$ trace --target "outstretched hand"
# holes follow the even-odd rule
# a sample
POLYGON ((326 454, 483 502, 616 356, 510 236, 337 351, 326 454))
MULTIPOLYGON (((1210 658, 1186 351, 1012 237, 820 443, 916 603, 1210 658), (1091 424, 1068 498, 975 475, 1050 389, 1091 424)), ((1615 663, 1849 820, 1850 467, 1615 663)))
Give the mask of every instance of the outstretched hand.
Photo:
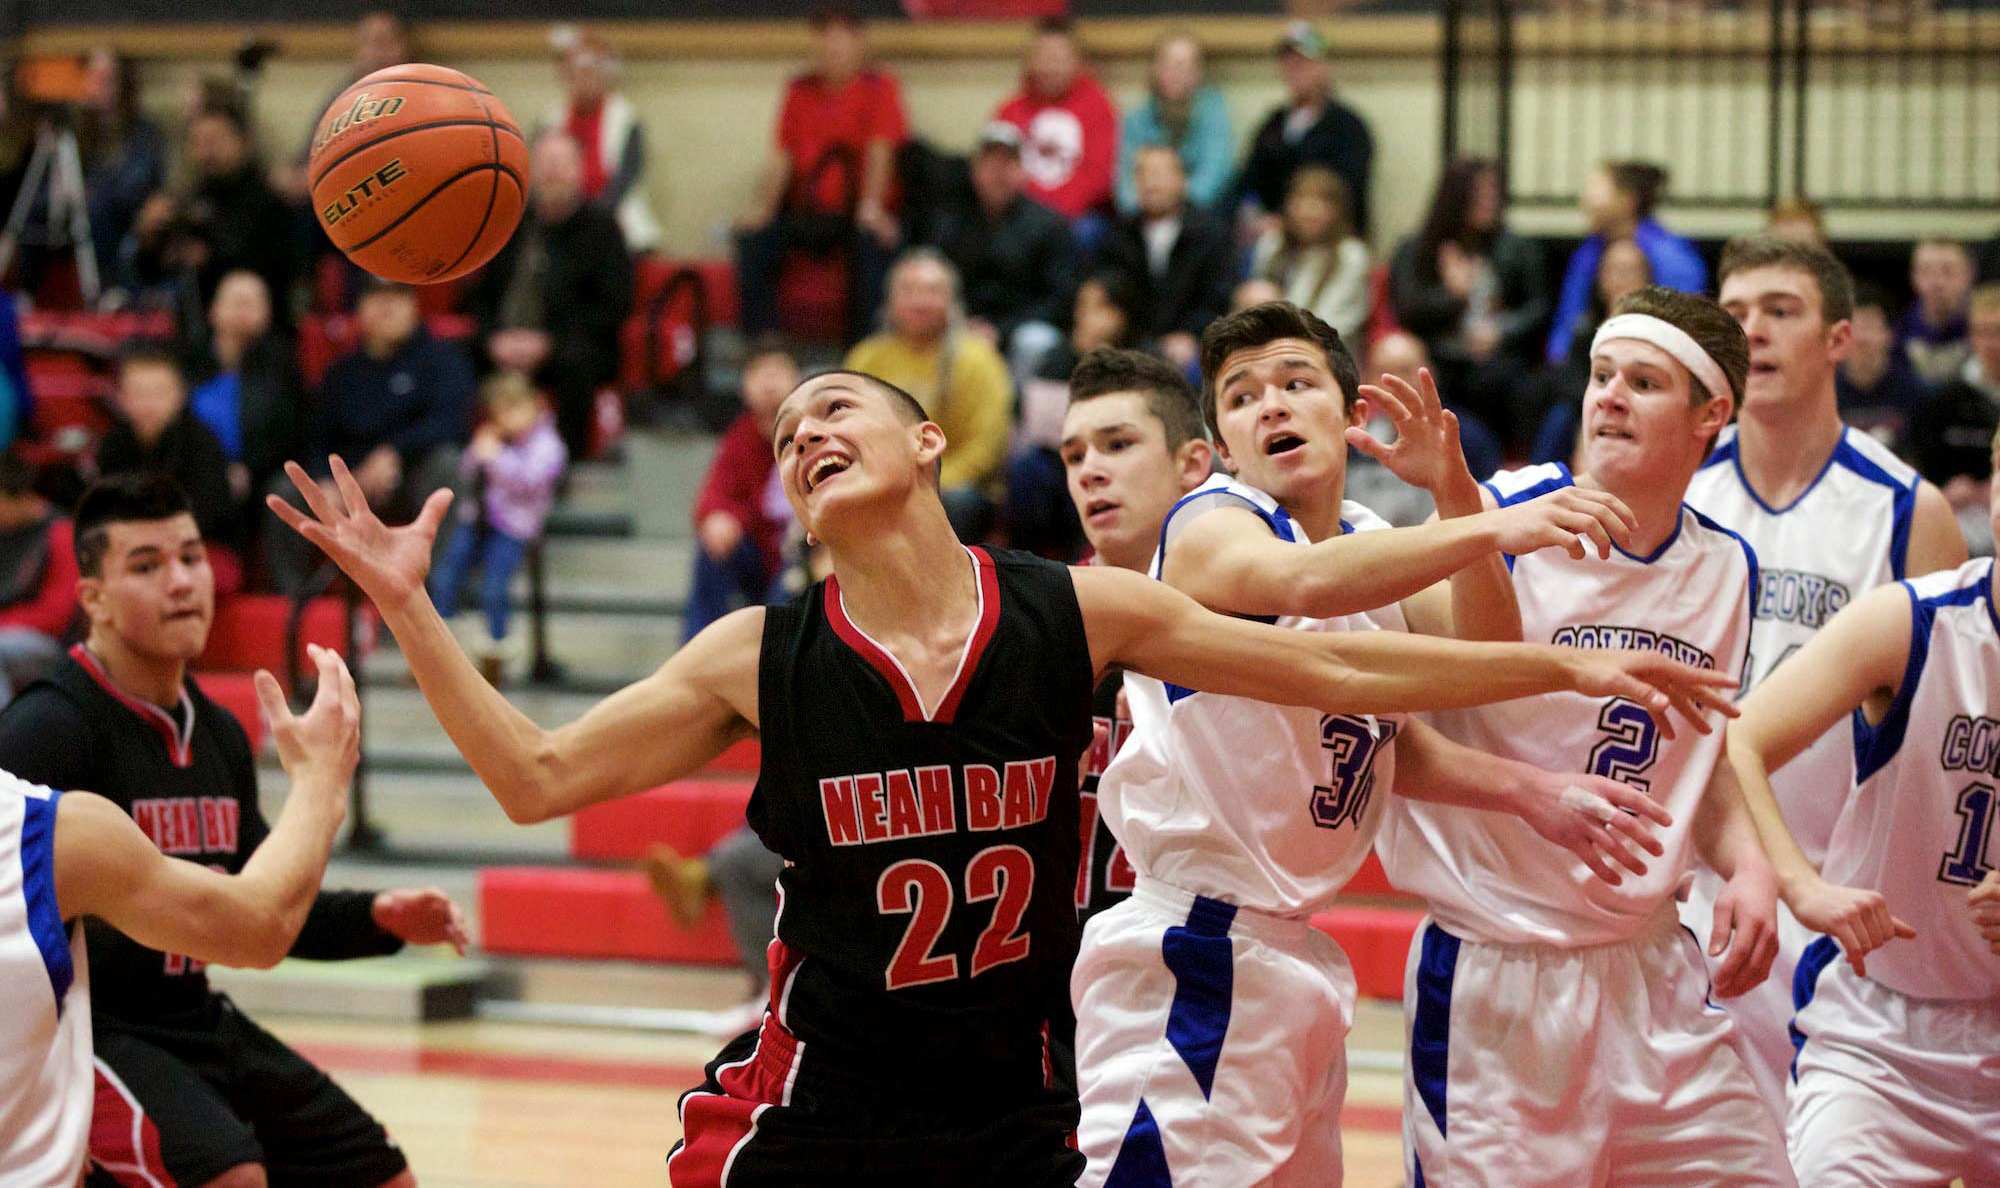
POLYGON ((354 679, 339 655, 329 648, 308 644, 308 659, 317 667, 318 687, 313 703, 303 715, 293 715, 276 679, 266 670, 258 670, 253 681, 264 715, 270 726, 282 764, 294 780, 309 774, 325 775, 333 786, 346 789, 359 758, 361 715, 354 679))
POLYGON ((1577 669, 1573 688, 1591 697, 1625 697, 1646 708, 1667 738, 1676 737, 1668 710, 1677 710, 1691 722, 1700 734, 1714 730, 1707 717, 1712 712, 1731 718, 1740 713, 1723 692, 1737 688, 1737 678, 1712 669, 1699 668, 1652 651, 1608 649, 1574 649, 1574 663, 1577 669))
POLYGON ((413 523, 391 529, 373 512, 359 484, 340 457, 334 455, 329 460, 335 492, 328 493, 295 462, 286 462, 286 471, 311 513, 303 512, 275 494, 266 496, 267 506, 286 524, 319 547, 385 612, 400 606, 423 591, 435 539, 453 496, 447 488, 431 493, 413 523))
POLYGON ((1672 824, 1672 816, 1649 795, 1623 783, 1591 774, 1550 775, 1551 788, 1530 798, 1522 817, 1541 837, 1572 852, 1603 882, 1615 887, 1623 883, 1619 868, 1642 877, 1648 868, 1634 847, 1656 857, 1665 853, 1656 831, 1672 824))
POLYGON ((464 956, 470 942, 463 916, 456 904, 441 890, 434 888, 384 890, 375 896, 371 910, 373 921, 386 932, 409 944, 450 943, 459 956, 464 956))
POLYGON ((1394 444, 1385 444, 1357 425, 1347 429, 1345 437, 1349 445, 1378 461, 1404 482, 1434 494, 1455 481, 1469 484, 1473 481, 1464 459, 1456 415, 1444 408, 1429 369, 1419 369, 1417 386, 1397 376, 1383 373, 1380 385, 1361 385, 1360 394, 1389 416, 1398 434, 1394 444))
POLYGON ((1484 513, 1497 526, 1499 551, 1516 557, 1550 547, 1562 549, 1579 561, 1586 557, 1585 539, 1595 545, 1599 558, 1608 560, 1612 546, 1625 546, 1638 522, 1625 503, 1610 493, 1569 486, 1531 500, 1484 513))

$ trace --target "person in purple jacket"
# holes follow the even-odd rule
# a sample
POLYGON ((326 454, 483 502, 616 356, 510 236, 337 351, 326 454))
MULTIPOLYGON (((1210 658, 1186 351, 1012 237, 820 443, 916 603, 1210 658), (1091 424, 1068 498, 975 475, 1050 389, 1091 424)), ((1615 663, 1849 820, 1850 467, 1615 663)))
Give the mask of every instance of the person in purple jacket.
POLYGON ((481 604, 490 642, 478 652, 481 671, 491 683, 499 684, 505 656, 501 646, 508 632, 511 582, 531 546, 540 537, 568 459, 567 450, 541 397, 523 376, 499 372, 482 387, 482 400, 487 416, 463 456, 460 467, 470 486, 457 525, 432 578, 432 598, 447 618, 459 609, 461 587, 473 567, 481 569, 481 604))

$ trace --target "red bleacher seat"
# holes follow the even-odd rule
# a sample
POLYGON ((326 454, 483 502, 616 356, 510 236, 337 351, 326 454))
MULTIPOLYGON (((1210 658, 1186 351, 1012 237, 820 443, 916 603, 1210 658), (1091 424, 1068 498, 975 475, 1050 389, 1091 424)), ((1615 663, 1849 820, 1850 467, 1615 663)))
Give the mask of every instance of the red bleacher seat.
POLYGON ((1404 976, 1411 939, 1426 916, 1421 909, 1388 907, 1341 907, 1313 915, 1312 925, 1338 942, 1352 967, 1360 995, 1399 1001, 1403 995, 1404 976))
MULTIPOLYGON (((267 669, 282 678, 286 669, 284 650, 291 600, 281 595, 244 594, 218 599, 207 647, 196 666, 205 670, 242 670, 267 669)), ((310 601, 302 621, 299 637, 301 668, 310 671, 303 649, 309 643, 346 651, 346 635, 343 602, 327 595, 310 601)), ((363 608, 363 648, 372 642, 373 618, 363 608)))
POLYGON ((571 817, 571 854, 581 859, 626 860, 639 858, 653 844, 665 844, 684 856, 700 855, 743 824, 752 785, 739 781, 683 781, 583 809, 571 817))
POLYGON ((644 877, 634 872, 536 867, 485 868, 478 873, 482 947, 492 953, 686 962, 733 965, 739 961, 719 907, 711 901, 704 919, 693 929, 682 929, 670 919, 644 877))
POLYGON ((234 716, 248 733, 253 752, 261 750, 268 727, 264 721, 252 674, 235 672, 197 672, 194 679, 202 692, 234 716))
POLYGON ((171 315, 164 311, 102 313, 78 310, 57 310, 38 308, 21 316, 19 329, 24 346, 73 344, 113 354, 122 343, 133 338, 166 338, 174 332, 171 315))

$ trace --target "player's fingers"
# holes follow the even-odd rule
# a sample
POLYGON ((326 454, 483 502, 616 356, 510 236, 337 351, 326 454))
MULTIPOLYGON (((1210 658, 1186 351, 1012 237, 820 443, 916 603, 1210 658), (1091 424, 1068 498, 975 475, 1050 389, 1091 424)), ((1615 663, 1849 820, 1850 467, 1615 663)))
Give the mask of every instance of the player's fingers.
POLYGON ((1619 812, 1615 818, 1606 823, 1605 827, 1631 842, 1655 857, 1663 856, 1664 848, 1657 836, 1655 828, 1649 820, 1628 812, 1619 812))
POLYGON ((285 463, 286 473, 314 516, 322 520, 332 520, 336 514, 335 509, 318 482, 311 477, 297 461, 289 461, 285 463))
POLYGON ((1646 863, 1624 840, 1609 829, 1600 825, 1592 829, 1593 839, 1598 848, 1636 876, 1644 876, 1647 871, 1646 863))
POLYGON ((426 500, 419 513, 416 523, 424 532, 434 538, 455 496, 450 488, 440 488, 432 493, 426 500))
POLYGON ((1610 554, 1611 538, 1602 523, 1588 512, 1558 510, 1554 521, 1565 531, 1575 536, 1586 537, 1596 545, 1600 559, 1608 559, 1610 554))
POLYGON ((1387 414, 1400 427, 1415 419, 1415 395, 1406 383, 1396 376, 1383 375, 1381 385, 1365 385, 1360 388, 1360 393, 1370 401, 1372 407, 1387 414))
POLYGON ((260 669, 254 674, 253 681, 260 705, 266 719, 274 729, 292 720, 292 715, 280 685, 276 678, 267 670, 260 669))
POLYGON ((1733 927, 1733 908, 1729 900, 1725 898, 1718 900, 1715 906, 1711 926, 1711 937, 1708 953, 1711 958, 1718 956, 1728 947, 1733 927))
POLYGON ((1636 814, 1641 817, 1649 818, 1660 826, 1671 826, 1673 818, 1665 807, 1649 795, 1619 781, 1599 778, 1592 785, 1593 789, 1627 815, 1636 814))
POLYGON ((1638 527, 1636 516, 1622 500, 1608 492, 1578 487, 1569 487, 1564 490, 1576 500, 1603 508, 1625 525, 1628 530, 1634 530, 1638 527))
POLYGON ((1576 847, 1574 851, 1596 878, 1611 886, 1619 886, 1622 882, 1622 877, 1587 840, 1583 845, 1576 847))
POLYGON ((332 479, 344 502, 349 515, 360 520, 369 514, 369 504, 366 496, 344 461, 337 455, 332 455, 329 459, 332 479))
POLYGON ((1423 404, 1427 413, 1433 417, 1440 417, 1444 412, 1440 393, 1433 374, 1429 367, 1421 367, 1418 373, 1417 393, 1423 404))
POLYGON ((1669 689, 1668 696, 1675 710, 1695 728, 1697 733, 1704 734, 1712 733, 1713 727, 1709 720, 1708 716, 1687 692, 1676 689, 1669 689))
POLYGON ((1916 930, 1909 924, 1900 918, 1891 916, 1890 921, 1894 937, 1904 939, 1913 939, 1917 934, 1916 930))
POLYGON ((1344 432, 1347 444, 1377 461, 1386 461, 1393 453, 1392 449, 1362 427, 1350 427, 1344 432))

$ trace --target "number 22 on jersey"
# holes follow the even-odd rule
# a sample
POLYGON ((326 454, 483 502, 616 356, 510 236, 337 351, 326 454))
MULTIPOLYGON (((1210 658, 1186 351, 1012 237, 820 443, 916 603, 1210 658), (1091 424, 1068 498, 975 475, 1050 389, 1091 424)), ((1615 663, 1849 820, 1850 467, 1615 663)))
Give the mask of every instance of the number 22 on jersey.
MULTIPOLYGON (((878 880, 878 910, 885 914, 908 914, 912 917, 884 975, 887 989, 891 991, 955 979, 962 975, 957 955, 932 951, 950 919, 955 897, 954 883, 943 868, 926 859, 903 859, 884 870, 878 880)), ((965 977, 974 978, 992 968, 1022 960, 1030 954, 1031 937, 1019 929, 1032 895, 1035 873, 1032 856, 1018 845, 996 845, 982 850, 971 859, 964 872, 966 904, 996 900, 989 923, 978 937, 965 977)))

